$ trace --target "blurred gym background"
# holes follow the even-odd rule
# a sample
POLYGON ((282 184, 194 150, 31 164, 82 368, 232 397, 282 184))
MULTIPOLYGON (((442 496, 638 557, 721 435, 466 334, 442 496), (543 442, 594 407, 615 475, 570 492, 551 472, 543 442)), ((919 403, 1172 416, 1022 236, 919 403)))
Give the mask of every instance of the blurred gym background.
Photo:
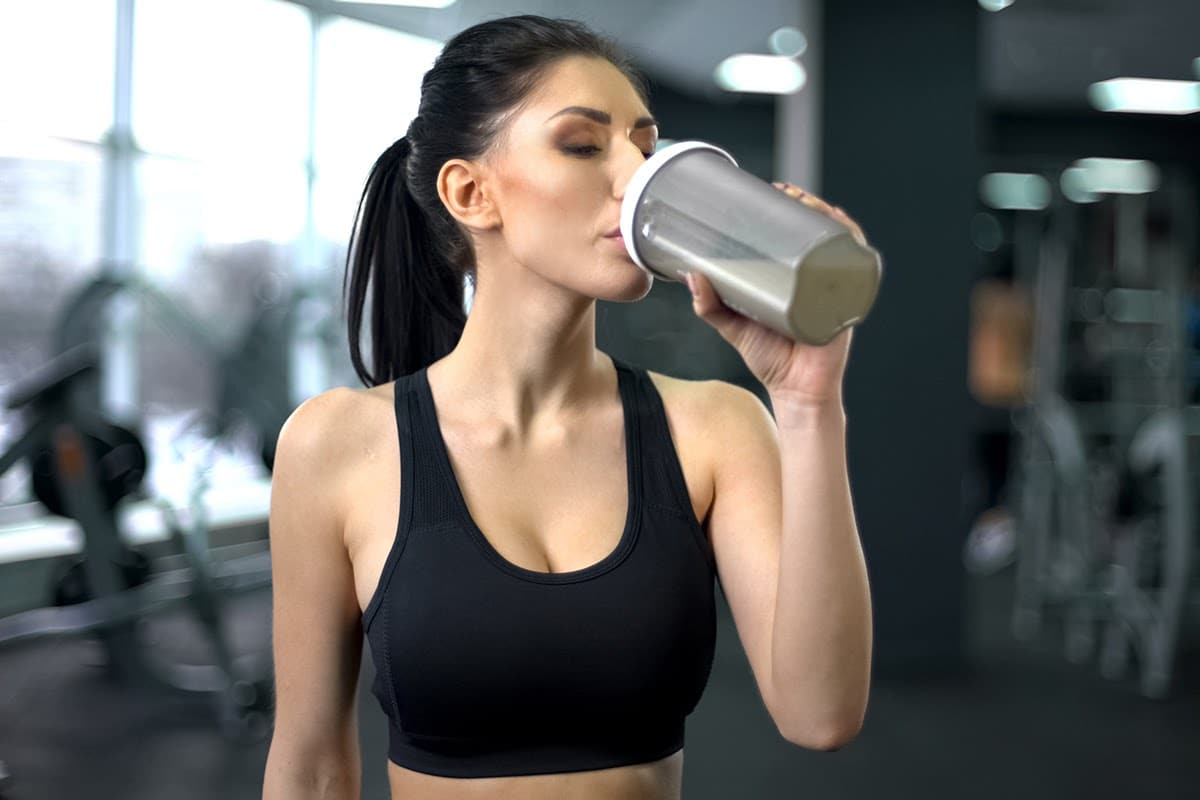
MULTIPOLYGON (((272 452, 280 424, 300 401, 335 385, 354 385, 339 295, 347 238, 367 169, 415 114, 421 77, 445 40, 476 21, 516 12, 575 17, 618 39, 648 76, 664 142, 702 138, 726 149, 760 178, 794 182, 847 209, 885 256, 879 304, 856 334, 846 385, 851 482, 874 591, 876 676, 864 732, 838 753, 805 752, 778 737, 758 697, 722 596, 717 660, 704 698, 689 722, 683 797, 1183 798, 1200 787, 1200 584, 1195 553, 1200 315, 1200 5, 1191 0, 766 0, 337 2, 333 0, 3 0, 0 4, 0 669, 0 797, 258 798, 270 731, 270 591, 266 528, 272 452)), ((639 304, 600 304, 600 347, 633 363, 682 377, 728 379, 766 397, 729 346, 694 317, 682 286, 661 283, 639 304)), ((362 659, 363 797, 387 797, 385 720, 369 696, 370 659, 362 659)))

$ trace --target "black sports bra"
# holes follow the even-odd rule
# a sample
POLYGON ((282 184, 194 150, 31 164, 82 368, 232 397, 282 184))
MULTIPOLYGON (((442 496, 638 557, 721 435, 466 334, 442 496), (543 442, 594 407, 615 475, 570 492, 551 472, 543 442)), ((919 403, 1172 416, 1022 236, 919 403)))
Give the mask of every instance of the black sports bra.
POLYGON ((401 491, 397 533, 363 622, 377 674, 372 690, 389 719, 389 760, 415 771, 454 777, 508 776, 593 770, 658 760, 683 748, 685 720, 701 698, 712 667, 716 633, 713 553, 692 508, 659 393, 644 370, 615 360, 624 415, 629 508, 619 543, 610 554, 587 568, 561 573, 533 572, 512 563, 498 553, 471 519, 445 448, 425 369, 395 380, 395 406, 401 457, 401 491))

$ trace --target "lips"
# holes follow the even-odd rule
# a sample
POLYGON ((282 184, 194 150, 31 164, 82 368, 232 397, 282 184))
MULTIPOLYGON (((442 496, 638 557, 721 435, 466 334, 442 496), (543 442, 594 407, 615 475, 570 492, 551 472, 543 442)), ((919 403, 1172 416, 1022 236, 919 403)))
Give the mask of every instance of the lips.
POLYGON ((622 236, 621 231, 619 227, 605 234, 605 238, 618 238, 622 236))

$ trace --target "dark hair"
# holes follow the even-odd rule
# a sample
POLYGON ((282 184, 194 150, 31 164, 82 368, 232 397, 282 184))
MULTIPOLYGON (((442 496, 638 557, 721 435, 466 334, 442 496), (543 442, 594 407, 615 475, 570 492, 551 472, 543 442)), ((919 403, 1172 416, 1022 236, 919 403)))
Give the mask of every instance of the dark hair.
POLYGON ((350 291, 347 312, 350 353, 355 371, 366 386, 378 385, 419 370, 445 355, 457 344, 465 325, 464 280, 475 281, 475 253, 468 235, 442 203, 435 182, 443 164, 450 159, 477 160, 494 144, 509 113, 531 94, 549 66, 565 57, 579 55, 606 59, 626 75, 645 103, 649 93, 643 79, 611 40, 574 20, 519 15, 483 22, 459 32, 445 46, 422 80, 420 107, 405 136, 388 148, 373 165, 360 201, 347 258, 343 292, 350 291), (364 304, 370 296, 370 335, 373 370, 365 366, 359 343, 364 304))

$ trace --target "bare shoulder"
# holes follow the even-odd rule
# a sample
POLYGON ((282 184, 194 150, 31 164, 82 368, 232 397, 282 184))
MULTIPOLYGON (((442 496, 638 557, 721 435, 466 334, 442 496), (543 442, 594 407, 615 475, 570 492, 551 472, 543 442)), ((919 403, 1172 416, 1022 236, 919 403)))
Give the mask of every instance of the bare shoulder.
POLYGON ((668 406, 668 411, 690 416, 699 412, 712 390, 710 384, 715 381, 680 378, 648 370, 648 374, 663 400, 664 405, 668 406))
POLYGON ((351 454, 370 426, 386 410, 390 409, 391 387, 386 386, 358 389, 340 386, 331 388, 305 400, 288 417, 280 433, 281 441, 286 437, 313 456, 319 456, 328 463, 339 463, 343 457, 351 454))
POLYGON ((647 371, 662 398, 673 428, 678 424, 681 434, 696 433, 714 430, 712 426, 730 422, 761 422, 762 415, 770 416, 766 407, 758 396, 742 386, 718 379, 697 380, 678 378, 655 372, 647 371))
POLYGON ((337 511, 341 511, 342 488, 352 484, 355 471, 367 460, 380 457, 378 450, 383 425, 392 424, 392 386, 384 385, 368 388, 334 387, 304 400, 289 416, 280 430, 273 481, 303 484, 302 492, 320 486, 326 501, 333 500, 337 511))

